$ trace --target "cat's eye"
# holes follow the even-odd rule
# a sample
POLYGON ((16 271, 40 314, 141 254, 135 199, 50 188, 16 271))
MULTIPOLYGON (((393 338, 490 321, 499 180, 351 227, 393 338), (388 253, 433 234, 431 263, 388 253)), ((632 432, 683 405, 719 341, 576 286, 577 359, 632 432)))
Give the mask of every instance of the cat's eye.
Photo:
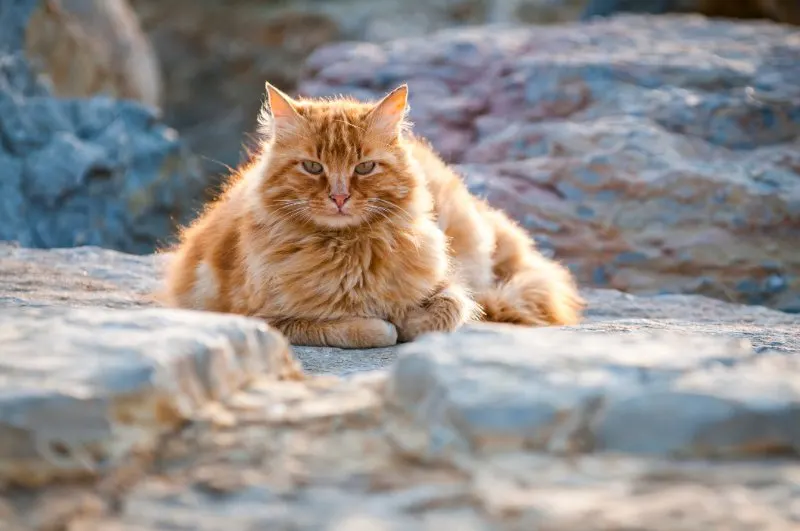
POLYGON ((356 174, 362 175, 366 175, 370 173, 375 169, 376 165, 375 161, 366 161, 356 165, 354 170, 356 174))
POLYGON ((324 169, 322 164, 318 162, 309 160, 304 160, 302 164, 303 169, 307 172, 314 175, 318 175, 322 173, 324 169))

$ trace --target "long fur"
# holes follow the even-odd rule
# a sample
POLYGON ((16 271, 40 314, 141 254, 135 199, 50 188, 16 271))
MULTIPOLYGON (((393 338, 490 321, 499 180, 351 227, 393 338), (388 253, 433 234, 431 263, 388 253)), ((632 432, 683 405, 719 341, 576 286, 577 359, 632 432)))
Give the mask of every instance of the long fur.
POLYGON ((405 120, 407 88, 398 88, 377 104, 344 99, 295 101, 268 84, 269 101, 260 121, 265 137, 259 154, 232 176, 224 193, 192 224, 183 231, 166 275, 166 302, 177 307, 258 316, 284 333, 293 344, 338 346, 347 348, 385 346, 433 331, 453 331, 466 322, 480 319, 531 326, 572 324, 578 322, 584 304, 567 269, 540 254, 527 234, 503 213, 470 194, 460 177, 448 167, 427 143, 410 134, 405 120), (342 215, 328 195, 343 190, 350 194, 342 215), (362 161, 376 161, 374 173, 359 176, 353 168, 362 161), (320 175, 311 175, 301 163, 305 160, 318 161, 326 170, 320 175))

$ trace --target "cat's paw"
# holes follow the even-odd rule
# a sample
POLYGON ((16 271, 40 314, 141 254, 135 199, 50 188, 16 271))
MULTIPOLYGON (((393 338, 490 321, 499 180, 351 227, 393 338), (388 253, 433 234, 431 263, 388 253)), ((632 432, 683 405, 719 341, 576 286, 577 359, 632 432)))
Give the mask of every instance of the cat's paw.
POLYGON ((398 342, 409 342, 423 334, 435 332, 453 332, 466 323, 477 318, 480 311, 479 306, 459 287, 449 287, 437 293, 427 300, 421 306, 410 309, 403 317, 398 325, 398 342))
POLYGON ((398 334, 396 327, 391 322, 376 318, 354 318, 345 320, 338 324, 335 332, 328 334, 328 345, 341 348, 368 348, 387 347, 397 344, 398 334))

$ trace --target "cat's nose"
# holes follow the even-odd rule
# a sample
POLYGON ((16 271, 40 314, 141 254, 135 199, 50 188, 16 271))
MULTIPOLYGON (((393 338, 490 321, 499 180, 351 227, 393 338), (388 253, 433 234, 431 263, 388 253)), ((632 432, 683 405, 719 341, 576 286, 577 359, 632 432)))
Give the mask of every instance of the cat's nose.
POLYGON ((351 194, 331 194, 329 197, 334 201, 338 208, 342 208, 349 198, 351 194))

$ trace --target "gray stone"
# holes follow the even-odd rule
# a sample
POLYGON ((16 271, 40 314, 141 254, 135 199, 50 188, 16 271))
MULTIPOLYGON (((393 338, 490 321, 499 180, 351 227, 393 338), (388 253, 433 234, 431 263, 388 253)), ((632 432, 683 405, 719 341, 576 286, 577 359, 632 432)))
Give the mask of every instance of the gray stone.
MULTIPOLYGON (((77 514, 73 519, 89 528, 134 531, 149 529, 242 530, 267 527, 279 531, 383 531, 456 529, 460 531, 518 531, 538 529, 557 531, 632 529, 660 531, 695 531, 713 529, 784 531, 800 524, 798 463, 788 460, 733 462, 666 459, 625 455, 573 455, 565 459, 528 451, 465 455, 455 467, 398 458, 394 444, 385 437, 379 383, 374 379, 354 378, 313 385, 282 382, 251 386, 227 401, 218 427, 201 426, 174 437, 163 447, 159 469, 126 492, 121 509, 87 517, 77 514), (334 411, 343 406, 336 422, 320 422, 319 410, 334 411)), ((77 496, 74 489, 60 493, 61 505, 28 502, 26 515, 37 514, 44 521, 65 521, 55 510, 77 496)))
POLYGON ((800 369, 800 356, 756 355, 747 341, 676 332, 597 333, 565 329, 473 326, 451 335, 433 335, 399 349, 398 360, 391 369, 386 398, 398 416, 393 432, 396 443, 413 457, 425 460, 456 460, 459 454, 528 449, 558 453, 611 452, 673 456, 744 456, 770 453, 800 454, 800 383, 781 376, 800 369))
POLYGON ((205 313, 155 309, 130 310, 84 309, 54 307, 46 308, 0 308, 0 343, 3 351, 0 370, 0 481, 30 485, 86 475, 107 473, 135 452, 153 451, 160 437, 193 418, 208 401, 224 399, 256 375, 277 378, 299 374, 284 338, 256 320, 205 313))

